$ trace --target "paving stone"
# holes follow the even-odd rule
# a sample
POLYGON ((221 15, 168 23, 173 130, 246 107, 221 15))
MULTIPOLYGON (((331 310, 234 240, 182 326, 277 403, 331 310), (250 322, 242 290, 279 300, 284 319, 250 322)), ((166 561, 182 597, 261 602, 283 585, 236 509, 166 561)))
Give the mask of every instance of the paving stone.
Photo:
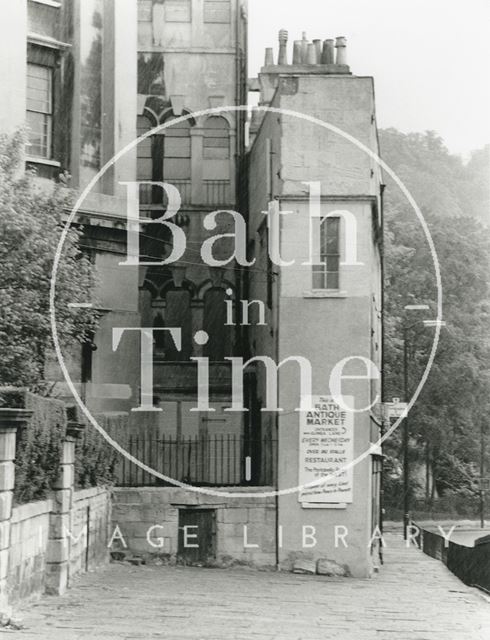
POLYGON ((163 638, 169 640, 365 640, 488 640, 490 636, 490 601, 479 592, 464 585, 442 564, 414 548, 407 549, 400 537, 395 533, 387 535, 384 564, 375 578, 366 580, 274 572, 260 572, 248 569, 206 569, 160 566, 133 566, 127 563, 113 564, 104 570, 82 576, 64 596, 46 598, 22 608, 15 617, 25 628, 13 633, 24 640, 131 640, 163 638))

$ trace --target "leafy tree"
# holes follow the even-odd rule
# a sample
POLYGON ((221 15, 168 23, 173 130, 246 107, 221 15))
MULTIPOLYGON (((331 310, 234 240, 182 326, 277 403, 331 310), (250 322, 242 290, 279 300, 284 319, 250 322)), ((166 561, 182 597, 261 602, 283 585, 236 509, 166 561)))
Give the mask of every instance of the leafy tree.
MULTIPOLYGON (((489 287, 490 241, 488 230, 480 221, 485 220, 488 194, 482 183, 480 171, 487 161, 489 148, 473 154, 467 166, 459 158, 448 153, 441 140, 433 132, 406 135, 392 129, 381 132, 382 157, 397 173, 409 188, 423 213, 435 245, 440 264, 443 293, 443 316, 448 328, 442 330, 439 348, 426 385, 410 414, 410 458, 424 463, 435 478, 434 486, 440 496, 459 495, 470 501, 476 494, 475 478, 479 475, 480 451, 480 429, 487 421, 490 393, 490 291, 489 287)), ((414 324, 408 331, 409 355, 409 396, 415 389, 427 362, 434 330, 423 327, 422 318, 436 318, 436 281, 431 252, 418 219, 398 188, 388 181, 385 204, 385 228, 386 366, 387 397, 403 396, 403 326, 414 324), (431 311, 407 316, 404 307, 410 301, 429 305, 431 311)), ((400 503, 401 460, 402 456, 400 433, 395 433, 386 449, 388 455, 387 494, 400 503)), ((436 492, 430 491, 424 496, 429 504, 433 501, 436 492)))
MULTIPOLYGON (((48 351, 51 347, 51 331, 49 309, 49 295, 53 262, 62 229, 63 219, 72 204, 73 194, 66 186, 37 178, 33 171, 24 172, 22 166, 23 134, 17 133, 12 138, 0 137, 0 338, 2 356, 0 360, 0 385, 7 384, 36 388, 42 384, 44 368, 48 351)), ((97 312, 91 309, 77 309, 76 314, 68 306, 69 302, 85 302, 93 300, 95 277, 94 270, 87 256, 81 252, 79 245, 82 230, 72 226, 68 232, 58 270, 56 290, 56 321, 61 344, 66 347, 89 339, 97 325, 97 312)))

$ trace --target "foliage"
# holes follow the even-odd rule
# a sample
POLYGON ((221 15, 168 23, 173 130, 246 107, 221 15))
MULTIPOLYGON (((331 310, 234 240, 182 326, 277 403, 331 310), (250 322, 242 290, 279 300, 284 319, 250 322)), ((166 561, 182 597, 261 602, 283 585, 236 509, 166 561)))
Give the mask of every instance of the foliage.
MULTIPOLYGON (((53 262, 60 237, 64 212, 70 208, 73 195, 68 188, 50 181, 38 179, 33 171, 23 172, 22 163, 23 134, 19 133, 10 138, 0 136, 0 294, 2 302, 0 309, 0 342, 2 349, 0 364, 0 383, 35 388, 41 384, 51 333, 49 310, 49 294, 53 262)), ((56 289, 56 321, 60 340, 63 346, 89 339, 97 324, 97 313, 91 309, 80 309, 74 314, 68 306, 69 302, 86 302, 91 299, 95 280, 93 268, 88 258, 80 250, 78 244, 82 230, 72 226, 68 232, 58 271, 56 289)))
POLYGON ((38 396, 25 389, 4 388, 0 390, 0 402, 1 406, 30 409, 33 414, 27 425, 17 432, 14 501, 19 504, 46 498, 53 485, 59 475, 62 450, 62 441, 66 427, 66 413, 64 404, 57 400, 38 396))
MULTIPOLYGON (((489 148, 474 153, 467 165, 447 152, 441 140, 432 132, 406 135, 391 129, 380 133, 382 157, 406 184, 423 213, 435 245, 440 265, 443 294, 443 317, 448 327, 442 330, 438 351, 426 385, 410 413, 410 459, 428 465, 434 475, 437 493, 442 497, 452 494, 474 499, 480 460, 480 429, 486 425, 490 395, 490 292, 489 288, 490 242, 488 230, 482 223, 488 214, 489 189, 483 185, 481 168, 488 165, 489 148)), ((421 319, 436 318, 436 281, 432 256, 421 226, 408 202, 393 183, 388 182, 385 199, 385 313, 386 398, 403 397, 403 326, 414 325, 407 333, 409 347, 409 397, 415 391, 426 364, 435 329, 424 328, 421 319), (404 312, 403 307, 410 302, 429 305, 430 312, 404 312)), ((386 448, 388 472, 385 477, 388 498, 399 505, 401 498, 401 451, 400 434, 396 432, 386 448)), ((436 492, 425 495, 427 501, 434 500, 436 492)))
MULTIPOLYGON (((93 486, 113 484, 116 480, 116 466, 118 459, 118 453, 92 425, 87 425, 81 438, 77 441, 76 448, 75 481, 76 486, 83 488, 93 486)), ((96 415, 97 422, 108 434, 124 432, 127 428, 127 414, 116 413, 96 415)))

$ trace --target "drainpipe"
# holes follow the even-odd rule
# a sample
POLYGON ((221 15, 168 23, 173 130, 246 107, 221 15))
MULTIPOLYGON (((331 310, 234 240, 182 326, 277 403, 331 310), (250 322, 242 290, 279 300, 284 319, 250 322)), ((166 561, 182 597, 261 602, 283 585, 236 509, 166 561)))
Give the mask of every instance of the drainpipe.
MULTIPOLYGON (((387 402, 386 395, 385 364, 386 359, 385 348, 385 310, 384 263, 384 194, 385 184, 380 184, 380 214, 381 232, 380 255, 381 300, 381 347, 382 351, 381 356, 381 403, 387 402)), ((383 536, 384 522, 384 458, 382 455, 380 466, 380 478, 379 515, 379 525, 381 536, 383 536)), ((383 553, 383 546, 379 544, 379 556, 381 564, 384 564, 383 553)), ((384 435, 384 412, 380 432, 382 438, 384 435)))
MULTIPOLYGON (((275 535, 276 545, 276 568, 279 572, 280 564, 279 533, 279 446, 279 412, 276 412, 275 419, 276 449, 276 459, 275 463, 276 471, 276 494, 275 498, 276 508, 276 531, 275 535)), ((276 300, 272 299, 273 309, 273 314, 275 333, 275 361, 279 363, 279 312, 280 290, 281 279, 280 266, 272 273, 275 273, 275 285, 273 289, 276 293, 276 300)), ((278 381, 277 388, 277 393, 279 397, 280 383, 280 369, 277 369, 277 376, 278 381)), ((278 396, 277 403, 280 400, 278 396)), ((280 405, 276 404, 277 408, 280 405)))

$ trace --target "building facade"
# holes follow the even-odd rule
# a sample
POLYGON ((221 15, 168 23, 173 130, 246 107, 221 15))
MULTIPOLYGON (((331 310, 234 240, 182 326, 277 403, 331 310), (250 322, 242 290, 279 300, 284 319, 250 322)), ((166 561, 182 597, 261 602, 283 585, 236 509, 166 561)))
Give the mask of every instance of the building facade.
MULTIPOLYGON (((251 355, 270 355, 279 366, 278 413, 263 412, 262 429, 277 432, 278 452, 278 524, 283 529, 279 561, 287 564, 297 557, 333 557, 356 575, 369 575, 374 557, 368 552, 378 520, 379 450, 373 446, 379 439, 378 418, 381 395, 381 243, 382 239, 381 172, 376 160, 340 132, 352 137, 372 153, 378 155, 373 79, 352 75, 346 62, 345 39, 294 43, 294 59, 287 63, 287 32, 280 32, 277 61, 271 49, 266 50, 265 63, 254 86, 260 90, 259 108, 252 119, 253 142, 249 151, 249 246, 264 277, 249 278, 249 299, 265 300, 265 324, 253 323, 248 334, 251 355), (300 412, 303 389, 300 378, 301 367, 287 360, 301 356, 311 365, 313 411, 300 412), (358 464, 334 477, 324 490, 287 492, 290 488, 336 471, 359 457, 358 464), (333 375, 337 371, 346 408, 335 401, 333 375), (279 256, 273 263, 267 250, 272 233, 279 256)), ((264 408, 268 401, 264 368, 257 372, 258 403, 264 408)))
MULTIPOLYGON (((333 129, 345 131, 376 155, 377 149, 373 79, 352 75, 346 61, 345 40, 295 41, 292 62, 288 63, 287 32, 280 32, 277 62, 270 48, 258 78, 247 80, 247 8, 244 0, 15 0, 2 15, 2 91, 1 130, 8 133, 27 123, 26 165, 35 168, 40 180, 62 180, 79 194, 88 188, 73 222, 84 228, 83 247, 95 264, 100 283, 93 297, 102 317, 94 339, 65 354, 71 378, 90 412, 123 411, 131 415, 129 433, 113 435, 130 454, 160 474, 159 478, 122 458, 114 518, 136 551, 153 550, 147 529, 163 525, 168 553, 200 561, 223 558, 287 568, 329 559, 353 575, 369 576, 376 561, 371 539, 379 518, 377 451, 380 379, 366 373, 366 360, 381 369, 381 175, 375 159, 333 129), (337 364, 345 361, 344 391, 359 411, 344 421, 349 435, 340 442, 333 433, 313 432, 306 412, 300 412, 300 368, 293 362, 279 366, 276 402, 284 411, 270 410, 266 369, 260 356, 276 362, 301 357, 312 365, 312 412, 343 411, 333 399, 328 377, 337 364), (179 205, 173 221, 185 236, 185 250, 177 260, 161 265, 174 252, 174 236, 161 221, 169 204, 169 191, 162 183, 173 185, 179 192, 179 205), (361 456, 362 460, 342 476, 343 498, 338 486, 325 492, 296 487, 361 456), (137 182, 138 259, 128 259, 128 213, 133 183, 137 182), (141 328, 151 329, 151 398, 143 398, 141 363, 145 356, 141 328), (243 411, 229 411, 236 399, 232 366, 251 360, 243 369, 243 411), (186 546, 182 531, 195 526, 204 532, 200 548, 186 546), (249 89, 259 93, 259 106, 250 119, 245 106, 249 89), (202 258, 203 243, 220 234, 224 236, 213 244, 213 265, 202 258), (249 268, 230 257, 237 242, 243 241, 249 268), (207 409, 195 404, 204 381, 210 397, 207 409), (325 468, 322 436, 338 462, 325 468), (243 239, 230 212, 239 211, 246 223, 243 239), (204 490, 199 492, 171 485, 166 476, 204 490), (206 377, 198 377, 198 360, 207 359, 206 377), (286 266, 271 259, 270 246, 276 247, 286 266), (179 329, 180 341, 175 341, 167 329, 179 329), (114 343, 114 330, 127 329, 114 343), (136 410, 150 402, 152 411, 136 410)), ((59 397, 71 397, 54 357, 46 372, 59 397)))

